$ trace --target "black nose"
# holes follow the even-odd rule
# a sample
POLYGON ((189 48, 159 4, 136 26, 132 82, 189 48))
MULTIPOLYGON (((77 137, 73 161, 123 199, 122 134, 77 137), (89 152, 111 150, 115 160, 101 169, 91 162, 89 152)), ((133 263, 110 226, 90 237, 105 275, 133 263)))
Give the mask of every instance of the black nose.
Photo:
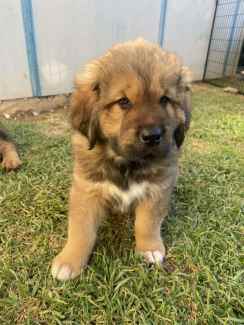
POLYGON ((145 144, 150 145, 156 145, 160 143, 163 133, 163 132, 162 128, 158 127, 146 127, 148 128, 143 128, 140 134, 140 141, 145 144))

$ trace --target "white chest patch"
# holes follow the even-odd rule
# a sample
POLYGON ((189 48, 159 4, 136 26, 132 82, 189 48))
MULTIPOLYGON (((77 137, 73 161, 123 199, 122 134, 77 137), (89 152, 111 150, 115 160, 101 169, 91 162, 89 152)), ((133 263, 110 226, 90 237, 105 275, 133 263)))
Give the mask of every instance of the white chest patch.
POLYGON ((104 185, 106 186, 106 189, 113 198, 121 201, 122 205, 122 206, 119 208, 123 210, 128 208, 129 206, 134 200, 139 199, 145 196, 148 185, 148 182, 136 183, 131 184, 128 189, 129 190, 122 190, 113 184, 107 181, 104 185))

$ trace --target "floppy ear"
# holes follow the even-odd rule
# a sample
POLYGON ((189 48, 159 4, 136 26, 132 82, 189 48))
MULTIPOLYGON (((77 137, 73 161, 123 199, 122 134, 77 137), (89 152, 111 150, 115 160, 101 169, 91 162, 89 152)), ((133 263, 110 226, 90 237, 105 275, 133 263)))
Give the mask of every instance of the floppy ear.
POLYGON ((187 131, 189 129, 191 120, 191 112, 192 108, 191 107, 191 87, 192 75, 190 70, 186 67, 182 67, 181 72, 180 86, 181 90, 183 93, 183 95, 181 103, 181 107, 185 114, 185 130, 187 131))
POLYGON ((182 67, 181 74, 181 78, 180 85, 181 89, 183 92, 183 96, 181 102, 181 107, 185 114, 185 130, 187 131, 189 128, 190 127, 191 115, 192 108, 191 103, 191 88, 192 74, 188 68, 186 67, 182 67))
POLYGON ((185 126, 184 124, 180 124, 175 130, 174 133, 174 137, 177 147, 180 148, 183 143, 185 138, 185 134, 186 130, 185 131, 185 126))
POLYGON ((191 85, 192 75, 189 69, 185 67, 183 67, 181 71, 180 82, 180 90, 182 93, 181 103, 180 104, 185 116, 185 122, 180 124, 177 128, 174 133, 174 137, 178 148, 183 144, 185 137, 185 135, 190 126, 191 116, 192 107, 191 104, 191 85))
POLYGON ((99 96, 99 83, 90 79, 86 78, 84 73, 84 76, 78 76, 76 80, 76 88, 71 96, 70 105, 70 114, 71 124, 74 129, 80 131, 83 135, 87 137, 89 142, 89 149, 91 149, 95 146, 98 134, 99 127, 98 114, 97 104, 99 96))

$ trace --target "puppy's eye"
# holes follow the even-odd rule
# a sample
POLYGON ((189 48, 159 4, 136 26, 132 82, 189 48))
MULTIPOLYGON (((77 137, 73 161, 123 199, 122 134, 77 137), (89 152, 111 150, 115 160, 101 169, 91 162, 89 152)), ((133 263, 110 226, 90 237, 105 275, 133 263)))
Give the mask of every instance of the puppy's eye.
POLYGON ((165 96, 161 96, 160 100, 160 104, 162 105, 166 105, 170 100, 169 97, 165 96))
POLYGON ((126 109, 130 108, 132 107, 132 103, 130 101, 127 97, 123 97, 119 99, 117 103, 118 103, 121 108, 126 109))

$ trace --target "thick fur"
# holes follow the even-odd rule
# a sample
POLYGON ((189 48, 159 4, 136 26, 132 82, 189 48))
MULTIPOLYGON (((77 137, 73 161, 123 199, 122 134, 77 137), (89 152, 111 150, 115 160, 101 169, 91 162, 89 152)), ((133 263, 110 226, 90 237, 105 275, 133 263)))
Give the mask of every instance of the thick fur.
POLYGON ((131 208, 135 214, 135 228, 136 250, 142 254, 152 262, 161 262, 165 254, 165 250, 160 233, 161 223, 167 214, 171 193, 176 181, 178 159, 185 136, 190 124, 191 105, 190 86, 190 72, 183 66, 177 56, 164 51, 158 46, 140 39, 135 41, 117 45, 100 58, 88 64, 83 72, 79 73, 76 78, 76 88, 71 98, 71 123, 73 130, 72 138, 74 161, 73 182, 70 194, 68 240, 62 252, 55 258, 52 268, 52 275, 61 280, 66 280, 77 276, 87 263, 96 239, 96 231, 101 221, 108 211, 115 209, 124 212, 131 208), (159 125, 164 128, 163 138, 159 146, 146 147, 139 140, 138 134, 143 127, 159 125), (121 107, 119 100, 125 97, 129 99, 128 107, 121 107))
POLYGON ((15 170, 19 168, 21 165, 21 161, 17 152, 16 146, 6 133, 2 130, 0 128, 0 156, 2 167, 7 171, 15 170))

